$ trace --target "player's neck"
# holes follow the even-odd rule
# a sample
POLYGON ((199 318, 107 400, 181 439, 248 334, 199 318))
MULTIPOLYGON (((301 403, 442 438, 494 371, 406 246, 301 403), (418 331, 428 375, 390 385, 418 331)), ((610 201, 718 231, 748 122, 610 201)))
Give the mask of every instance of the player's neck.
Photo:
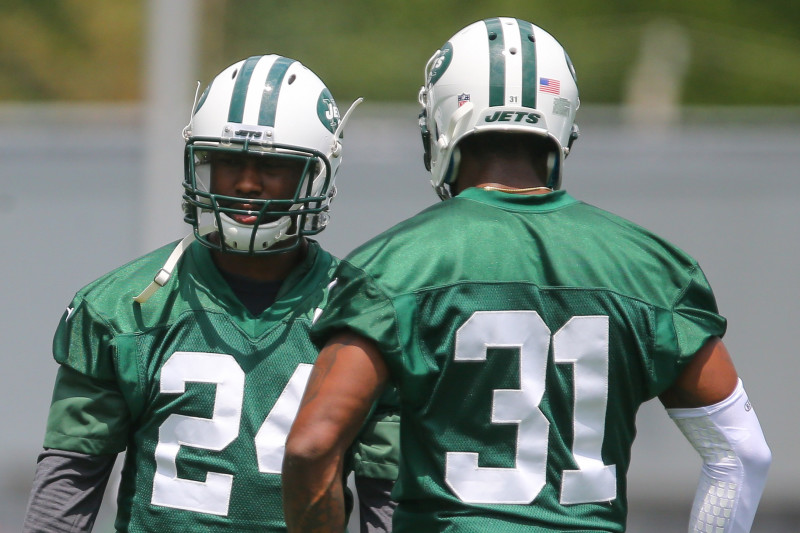
POLYGON ((463 157, 456 183, 460 190, 472 187, 490 188, 494 190, 511 191, 520 191, 524 190, 526 194, 540 194, 548 191, 544 177, 546 167, 539 168, 532 164, 528 157, 463 157))
POLYGON ((286 252, 259 256, 250 256, 228 253, 212 250, 212 256, 217 267, 225 272, 259 281, 276 281, 286 279, 289 275, 303 260, 307 254, 308 246, 307 241, 302 240, 298 247, 286 252))

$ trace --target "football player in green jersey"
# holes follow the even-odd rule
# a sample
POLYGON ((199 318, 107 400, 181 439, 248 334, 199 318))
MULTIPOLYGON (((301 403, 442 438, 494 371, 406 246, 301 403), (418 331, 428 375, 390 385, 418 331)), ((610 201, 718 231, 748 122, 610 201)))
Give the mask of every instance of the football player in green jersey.
MULTIPOLYGON (((324 306, 337 260, 310 238, 326 228, 335 177, 342 158, 342 132, 348 116, 341 117, 329 90, 314 73, 295 59, 265 54, 240 61, 220 72, 197 101, 185 134, 184 211, 193 233, 179 243, 165 246, 105 275, 78 292, 62 318, 52 348, 60 366, 25 524, 25 531, 91 531, 116 455, 126 451, 117 501, 117 531, 286 531, 281 500, 281 467, 286 437, 318 351, 308 337, 314 317, 324 306)), ((355 470, 364 523, 377 531, 389 531, 393 504, 389 498, 396 472, 396 414, 378 408, 348 456, 348 471, 355 470)))
POLYGON ((721 339, 727 327, 698 263, 676 247, 631 222, 577 200, 559 188, 564 160, 578 134, 573 122, 579 103, 575 73, 566 52, 552 36, 531 23, 511 18, 494 18, 472 24, 455 34, 429 61, 420 98, 425 161, 442 201, 361 246, 339 264, 330 302, 311 332, 323 346, 289 438, 284 463, 284 503, 290 531, 333 531, 342 524, 340 461, 381 388, 390 380, 398 386, 401 406, 401 462, 393 529, 400 532, 624 532, 627 512, 626 484, 637 411, 643 402, 659 397, 704 462, 689 526, 691 531, 746 532, 750 528, 772 458, 755 414, 721 339), (331 529, 313 527, 324 519, 331 529))

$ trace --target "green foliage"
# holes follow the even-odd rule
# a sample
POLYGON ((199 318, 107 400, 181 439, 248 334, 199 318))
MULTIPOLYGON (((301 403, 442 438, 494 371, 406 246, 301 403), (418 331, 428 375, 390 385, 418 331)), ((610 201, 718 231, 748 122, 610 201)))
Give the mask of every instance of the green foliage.
POLYGON ((0 100, 40 101, 45 100, 132 100, 140 95, 140 81, 142 11, 140 3, 98 0, 61 0, 57 2, 42 0, 5 0, 0 22, 0 100))
MULTIPOLYGON (((278 53, 299 59, 324 79, 341 104, 361 95, 372 101, 415 101, 426 60, 457 30, 474 21, 494 16, 514 16, 532 21, 555 35, 568 51, 576 66, 583 103, 621 103, 628 97, 634 73, 667 67, 673 59, 683 66, 678 80, 680 101, 684 104, 721 105, 800 105, 800 3, 795 0, 762 0, 756 3, 739 0, 625 0, 554 2, 539 0, 444 0, 434 1, 342 0, 327 3, 316 0, 196 0, 195 7, 201 10, 199 79, 206 81, 232 61, 255 54, 278 53), (644 54, 644 44, 660 35, 654 58, 644 54), (658 34, 666 26, 672 33, 658 34)), ((140 98, 145 13, 148 3, 117 0, 64 0, 60 1, 20 0, 5 8, 0 24, 0 100, 128 100, 140 98)))

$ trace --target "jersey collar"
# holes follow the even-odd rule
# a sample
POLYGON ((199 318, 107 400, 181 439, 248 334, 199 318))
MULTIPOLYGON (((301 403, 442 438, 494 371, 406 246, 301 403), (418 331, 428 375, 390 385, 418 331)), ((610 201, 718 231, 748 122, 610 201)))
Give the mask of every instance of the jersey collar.
MULTIPOLYGON (((259 318, 266 321, 279 320, 285 317, 304 299, 317 290, 323 291, 329 279, 329 272, 334 261, 333 257, 321 248, 317 242, 309 239, 308 252, 302 263, 297 266, 283 282, 273 305, 264 311, 259 318)), ((229 313, 234 312, 244 318, 250 315, 227 284, 214 263, 209 249, 196 242, 187 250, 188 254, 198 267, 199 274, 207 281, 200 284, 213 292, 212 297, 223 303, 229 313)))
POLYGON ((559 209, 579 202, 564 190, 557 190, 546 194, 532 195, 514 194, 497 191, 492 191, 471 187, 461 192, 455 199, 462 199, 475 201, 496 207, 509 210, 539 212, 559 209))

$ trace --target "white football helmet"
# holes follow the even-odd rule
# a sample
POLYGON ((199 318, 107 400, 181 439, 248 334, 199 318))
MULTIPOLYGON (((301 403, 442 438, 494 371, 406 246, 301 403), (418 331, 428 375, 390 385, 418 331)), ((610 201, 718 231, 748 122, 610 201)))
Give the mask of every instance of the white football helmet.
POLYGON ((328 88, 313 72, 296 60, 276 55, 249 57, 226 68, 211 82, 195 105, 190 123, 184 130, 185 146, 184 212, 186 222, 192 225, 195 238, 208 247, 228 252, 250 254, 284 252, 293 246, 271 249, 277 242, 319 233, 327 225, 329 205, 335 194, 334 180, 342 158, 341 131, 345 123, 328 88), (211 192, 210 154, 219 151, 305 160, 304 176, 293 198, 285 200, 257 200, 223 196, 211 192), (241 224, 231 214, 250 214, 258 217, 254 224, 241 224), (245 212, 228 206, 239 203, 255 204, 259 209, 245 212), (219 235, 214 241, 208 238, 210 231, 219 235))
POLYGON ((554 189, 560 187, 562 163, 579 133, 574 121, 580 103, 574 68, 562 46, 547 32, 529 22, 513 18, 499 17, 476 22, 460 30, 431 57, 425 68, 425 83, 420 90, 419 99, 422 109, 419 120, 425 151, 425 165, 432 175, 431 184, 443 200, 451 196, 448 186, 456 178, 459 155, 456 146, 467 135, 488 131, 532 134, 552 140, 554 148, 549 167, 548 186, 554 189))

